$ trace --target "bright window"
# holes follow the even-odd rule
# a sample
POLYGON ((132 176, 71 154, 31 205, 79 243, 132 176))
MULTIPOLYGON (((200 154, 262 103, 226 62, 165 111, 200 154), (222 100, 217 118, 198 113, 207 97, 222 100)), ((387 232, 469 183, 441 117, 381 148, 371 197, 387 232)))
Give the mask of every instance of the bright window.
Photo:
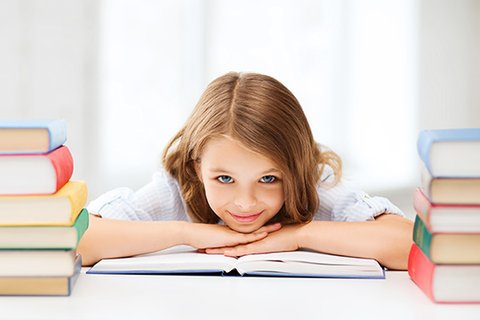
POLYGON ((415 127, 416 76, 415 1, 346 1, 327 0, 319 1, 149 1, 105 0, 103 4, 100 48, 101 86, 101 171, 106 174, 106 189, 122 183, 136 188, 146 182, 160 161, 160 153, 167 142, 185 121, 205 86, 214 78, 229 71, 254 71, 274 76, 292 90, 304 108, 317 141, 333 148, 344 158, 346 177, 367 190, 404 187, 416 180, 415 127))

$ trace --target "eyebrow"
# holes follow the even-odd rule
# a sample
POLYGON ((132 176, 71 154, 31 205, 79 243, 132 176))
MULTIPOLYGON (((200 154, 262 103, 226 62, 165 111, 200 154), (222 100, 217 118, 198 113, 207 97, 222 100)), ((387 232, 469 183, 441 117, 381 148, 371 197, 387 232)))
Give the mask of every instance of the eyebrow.
MULTIPOLYGON (((229 172, 229 171, 222 168, 213 168, 207 170, 213 173, 221 173, 232 174, 232 172, 229 172)), ((269 173, 281 173, 281 171, 277 169, 273 168, 271 168, 269 169, 264 171, 259 174, 263 175, 269 173)))

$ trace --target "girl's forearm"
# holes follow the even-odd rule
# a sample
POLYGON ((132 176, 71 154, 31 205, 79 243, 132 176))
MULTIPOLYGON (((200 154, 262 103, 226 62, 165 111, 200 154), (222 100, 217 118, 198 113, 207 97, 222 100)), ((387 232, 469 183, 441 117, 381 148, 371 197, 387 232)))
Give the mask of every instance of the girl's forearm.
POLYGON ((187 223, 182 221, 130 221, 105 219, 90 215, 89 227, 82 238, 77 249, 82 256, 83 265, 92 265, 101 259, 131 256, 160 250, 184 243, 184 230, 187 223))
POLYGON ((333 254, 376 259, 383 265, 391 269, 403 270, 407 270, 408 256, 409 251, 412 241, 412 235, 413 225, 411 221, 397 216, 384 214, 374 221, 362 222, 344 222, 314 221, 306 225, 299 229, 299 247, 333 254))

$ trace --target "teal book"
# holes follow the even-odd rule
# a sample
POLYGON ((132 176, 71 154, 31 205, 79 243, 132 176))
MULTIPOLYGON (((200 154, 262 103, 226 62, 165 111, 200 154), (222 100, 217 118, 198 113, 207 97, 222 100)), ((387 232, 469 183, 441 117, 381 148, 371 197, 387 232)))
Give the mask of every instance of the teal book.
POLYGON ((59 147, 64 144, 67 138, 67 125, 65 120, 61 119, 53 119, 55 120, 4 121, 0 121, 0 154, 36 154, 49 152, 59 147))
POLYGON ((81 238, 88 227, 89 221, 88 211, 83 208, 72 226, 4 226, 0 227, 0 250, 29 250, 52 249, 60 249, 67 250, 76 248, 81 238))
POLYGON ((74 271, 72 275, 68 276, 23 276, 0 277, 0 295, 17 296, 67 296, 71 295, 74 286, 81 272, 82 261, 81 256, 77 253, 74 264, 74 271))
POLYGON ((417 144, 417 150, 420 157, 427 169, 433 177, 458 178, 480 178, 480 128, 465 128, 463 129, 449 129, 427 130, 421 131, 418 137, 417 144))
POLYGON ((463 264, 467 265, 472 264, 480 264, 480 233, 432 233, 427 227, 422 219, 417 215, 415 219, 413 234, 413 240, 418 247, 433 264, 463 264))

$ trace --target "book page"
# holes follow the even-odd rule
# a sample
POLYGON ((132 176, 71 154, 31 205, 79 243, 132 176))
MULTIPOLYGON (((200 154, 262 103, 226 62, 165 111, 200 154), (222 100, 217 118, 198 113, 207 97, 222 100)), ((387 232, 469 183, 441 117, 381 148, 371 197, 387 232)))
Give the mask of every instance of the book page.
POLYGON ((239 258, 239 263, 250 261, 270 260, 271 261, 292 261, 312 263, 318 264, 341 265, 375 266, 379 265, 377 261, 370 259, 357 258, 325 254, 316 252, 299 250, 300 251, 280 252, 261 254, 248 255, 239 258))
POLYGON ((294 251, 292 252, 284 252, 250 255, 239 258, 236 267, 237 271, 241 274, 279 276, 327 277, 344 278, 384 278, 384 271, 377 261, 370 259, 355 258, 325 254, 308 251, 294 251))
POLYGON ((267 261, 249 261, 237 265, 237 270, 241 275, 245 274, 256 275, 287 276, 326 277, 344 278, 348 277, 357 278, 383 278, 384 276, 383 269, 379 266, 360 265, 344 264, 322 264, 305 262, 291 261, 284 261, 286 262, 269 260, 267 261))
POLYGON ((140 273, 193 272, 216 272, 223 271, 228 272, 233 269, 236 262, 236 258, 227 257, 220 255, 211 255, 202 253, 198 253, 195 249, 187 246, 178 246, 161 251, 127 258, 107 259, 103 259, 92 267, 88 273, 140 273))

